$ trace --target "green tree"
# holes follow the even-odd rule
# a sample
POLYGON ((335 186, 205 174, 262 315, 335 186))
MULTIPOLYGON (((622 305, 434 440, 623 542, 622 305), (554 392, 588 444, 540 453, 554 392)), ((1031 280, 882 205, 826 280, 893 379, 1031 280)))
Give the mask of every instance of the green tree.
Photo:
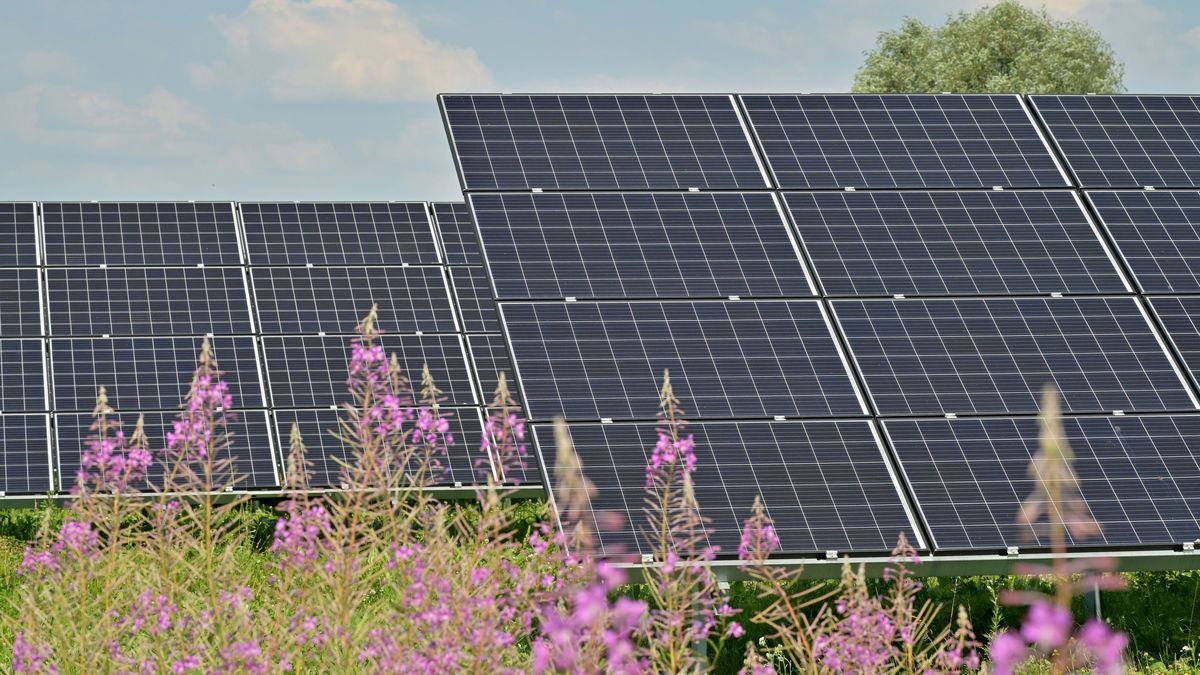
POLYGON ((1085 23, 1077 21, 1057 21, 1044 11, 1025 8, 1015 0, 1006 0, 971 13, 962 12, 950 16, 945 24, 937 28, 907 16, 899 30, 881 32, 875 50, 867 52, 865 63, 855 76, 853 91, 866 93, 924 92, 1114 93, 1123 91, 1124 65, 1117 60, 1111 45, 1085 23))

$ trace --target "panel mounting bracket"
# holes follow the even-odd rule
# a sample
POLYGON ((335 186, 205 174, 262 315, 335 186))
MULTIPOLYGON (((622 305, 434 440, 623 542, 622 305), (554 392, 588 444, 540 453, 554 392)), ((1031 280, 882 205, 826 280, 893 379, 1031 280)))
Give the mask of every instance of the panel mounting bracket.
POLYGON ((773 417, 774 421, 786 421, 786 416, 782 415, 776 415, 773 417))
POLYGON ((536 188, 531 188, 532 193, 542 193, 544 189, 535 187, 536 188))
POLYGON ((653 554, 641 554, 641 560, 642 564, 650 564, 654 562, 654 558, 653 554))
POLYGON ((852 186, 845 186, 843 191, 852 192, 856 191, 856 188, 852 186))
POLYGON ((1155 186, 1149 185, 1145 186, 1142 187, 1146 191, 1154 191, 1156 190, 1155 186))
POLYGON ((689 192, 700 192, 700 188, 696 187, 688 187, 687 190, 689 192))
POLYGON ((614 419, 610 418, 601 418, 601 420, 600 420, 602 424, 612 424, 614 419))
POLYGON ((1126 414, 1124 410, 1113 410, 1111 415, 1118 416, 1123 416, 1126 414))
POLYGON ((834 560, 838 559, 839 555, 837 550, 827 550, 825 553, 825 558, 829 560, 834 560))
POLYGON ((997 186, 992 186, 992 190, 995 191, 1001 191, 1005 190, 1003 186, 997 186))
POLYGON ((952 413, 945 413, 944 418, 950 420, 957 419, 958 417, 956 413, 950 412, 952 413))
POLYGON ((1006 555, 1010 557, 1016 557, 1020 555, 1019 551, 1019 547, 1015 546, 1010 546, 1006 548, 1006 555))
POLYGON ((1195 552, 1196 550, 1195 546, 1195 542, 1186 542, 1182 544, 1182 550, 1186 552, 1195 552))

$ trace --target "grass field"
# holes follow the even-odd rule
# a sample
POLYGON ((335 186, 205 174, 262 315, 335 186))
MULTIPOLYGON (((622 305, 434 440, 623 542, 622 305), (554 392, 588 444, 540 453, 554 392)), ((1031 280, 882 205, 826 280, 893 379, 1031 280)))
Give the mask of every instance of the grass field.
MULTIPOLYGON (((1200 661, 1194 656, 1200 645, 1200 571, 1140 573, 1128 574, 1129 590, 1104 593, 1102 601, 1105 616, 1113 625, 1129 634, 1136 673, 1200 673, 1200 661)), ((965 605, 982 640, 1001 629, 1020 625, 1021 609, 1000 605, 999 594, 1008 588, 1049 588, 1048 582, 1012 577, 938 577, 925 579, 925 595, 943 608, 940 621, 950 623, 952 606, 965 605)), ((47 514, 40 509, 0 510, 0 611, 12 611, 13 591, 22 581, 17 572, 26 543, 34 539, 47 514)), ((272 571, 270 549, 276 516, 271 507, 253 503, 238 513, 251 533, 248 547, 238 555, 247 584, 252 587, 267 583, 272 571)), ((736 672, 747 641, 756 640, 764 632, 751 623, 743 639, 728 647, 719 664, 721 672, 736 672)), ((518 508, 517 528, 529 528, 545 514, 545 503, 529 499, 518 508)), ((733 583, 731 590, 732 604, 749 611, 759 602, 755 586, 745 583, 733 583)), ((5 665, 11 658, 12 635, 5 635, 0 660, 5 665)), ((1086 613, 1082 600, 1077 598, 1075 610, 1080 618, 1086 613)), ((1036 664, 1022 671, 1029 673, 1050 672, 1036 664)), ((640 594, 636 585, 625 590, 634 597, 640 594)))

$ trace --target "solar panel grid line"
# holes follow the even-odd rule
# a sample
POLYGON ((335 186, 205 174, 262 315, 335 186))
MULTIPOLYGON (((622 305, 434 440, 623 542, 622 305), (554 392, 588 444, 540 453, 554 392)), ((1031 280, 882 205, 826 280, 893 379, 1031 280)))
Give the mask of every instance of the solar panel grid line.
POLYGON ((502 319, 517 381, 531 420, 542 421, 560 415, 571 421, 612 420, 633 421, 653 419, 657 412, 663 369, 669 370, 678 397, 691 401, 696 419, 827 417, 868 414, 865 399, 853 381, 847 357, 834 338, 830 321, 819 300, 687 301, 500 302, 502 319), (525 360, 513 334, 520 333, 522 347, 528 347, 525 360), (521 364, 537 367, 537 378, 521 364), (577 389, 571 396, 564 395, 564 387, 577 389))
POLYGON ((778 189, 859 189, 1072 187, 1022 101, 1017 95, 973 94, 946 96, 915 94, 889 95, 757 95, 741 94, 740 98, 778 189), (931 135, 930 127, 938 127, 938 135, 931 135))
POLYGON ((1063 179, 1066 186, 1072 188, 1073 195, 1080 184, 1076 180, 1074 174, 1068 171, 1066 161, 1062 156, 1057 144, 1052 144, 1050 140, 1052 135, 1042 119, 1035 112, 1035 108, 1030 96, 1022 94, 1017 96, 1028 119, 1050 156, 1063 179))
POLYGON ((1195 408, 1200 410, 1200 398, 1197 394, 1200 388, 1196 383, 1200 381, 1189 378, 1185 373, 1188 370, 1182 357, 1182 353, 1177 345, 1171 342, 1165 327, 1161 322, 1161 317, 1154 313, 1147 310, 1146 303, 1150 301, 1145 297, 1139 296, 1134 299, 1138 309, 1164 353, 1167 357, 1175 374, 1183 384, 1195 408))
POLYGON ((771 184, 762 174, 729 94, 648 95, 644 94, 570 94, 554 95, 444 94, 437 97, 463 192, 494 190, 578 190, 590 192, 621 189, 770 189, 771 184), (509 143, 505 155, 494 154, 488 144, 509 143), (536 134, 514 131, 526 126, 536 127, 536 134), (469 140, 457 132, 472 132, 469 140), (468 153, 466 143, 475 144, 468 153), (496 106, 480 108, 481 103, 496 106))
POLYGON ((1200 187, 1200 98, 1184 95, 1031 95, 1030 99, 1082 188, 1200 187))
POLYGON ((255 328, 244 267, 238 266, 111 267, 52 267, 45 270, 48 286, 47 303, 50 334, 56 337, 181 335, 186 336, 253 333, 255 328))
MULTIPOLYGON (((110 406, 119 412, 176 410, 185 398, 197 365, 203 336, 135 336, 102 338, 88 337, 58 337, 49 339, 49 383, 54 399, 54 410, 58 412, 87 412, 93 410, 99 386, 107 387, 110 406)), ((250 335, 218 335, 210 337, 213 354, 234 398, 234 410, 266 408, 267 404, 255 337, 250 335)))
MULTIPOLYGON (((692 422, 687 431, 696 435, 700 462, 693 478, 702 513, 712 518, 706 544, 721 546, 721 557, 730 558, 736 551, 744 519, 749 516, 755 495, 761 495, 782 541, 782 555, 878 552, 890 551, 902 530, 918 549, 926 549, 924 537, 892 475, 886 470, 888 459, 871 421, 860 419, 692 422)), ((600 513, 616 513, 625 517, 619 529, 597 528, 603 554, 649 553, 654 544, 642 540, 641 523, 644 516, 645 470, 657 423, 569 423, 567 427, 586 475, 599 488, 590 503, 592 520, 601 523, 600 513)), ((554 427, 549 423, 532 424, 534 444, 547 478, 554 467, 554 427)), ((548 497, 554 501, 561 486, 549 483, 548 497)))
POLYGON ((131 267, 183 266, 200 264, 237 266, 243 264, 242 254, 237 244, 237 212, 233 202, 152 201, 144 202, 41 202, 42 245, 46 267, 78 267, 100 265, 131 267))
POLYGON ((1114 244, 1141 292, 1147 294, 1192 293, 1200 291, 1200 191, 1180 189, 1164 190, 1088 190, 1084 192, 1086 200, 1114 244))
POLYGON ((378 266, 332 266, 254 266, 250 268, 260 326, 264 334, 300 334, 304 333, 351 334, 373 305, 378 307, 379 325, 384 331, 407 334, 457 332, 459 327, 453 308, 453 300, 443 265, 378 266))
POLYGON ((897 469, 899 465, 898 460, 890 443, 880 431, 879 425, 881 421, 876 416, 868 421, 871 434, 879 448, 883 459, 883 464, 897 492, 901 497, 900 502, 903 507, 906 516, 918 538, 913 544, 919 550, 932 550, 930 545, 932 541, 931 532, 922 517, 917 517, 919 512, 915 507, 915 500, 911 486, 897 469))
MULTIPOLYGON (((911 478, 917 507, 928 522, 936 551, 1004 550, 1008 546, 1045 550, 1051 547, 1045 526, 1031 527, 1018 523, 1018 511, 1037 489, 1036 480, 1027 470, 1040 446, 1040 419, 1032 416, 1001 416, 981 418, 922 418, 882 420, 886 434, 893 442, 901 472, 911 478)), ((1124 416, 1094 415, 1062 417, 1068 440, 1075 452, 1075 470, 1088 516, 1101 525, 1099 533, 1086 538, 1069 529, 1066 534, 1072 550, 1174 546, 1200 539, 1200 503, 1191 487, 1200 475, 1196 446, 1200 444, 1200 417, 1194 414, 1141 414, 1124 416)))
POLYGON ((1145 296, 1145 301, 1150 305, 1150 315, 1169 346, 1172 354, 1179 362, 1193 387, 1200 391, 1200 324, 1196 317, 1200 315, 1200 296, 1187 295, 1160 296, 1145 296))
POLYGON ((729 96, 732 107, 744 134, 747 143, 752 149, 752 153, 757 167, 763 179, 764 184, 768 190, 775 190, 779 187, 775 182, 772 175, 768 170, 765 156, 752 131, 748 119, 749 117, 739 96, 731 94, 729 96))
POLYGON ((799 297, 816 296, 816 288, 797 241, 773 192, 734 191, 698 193, 624 191, 587 193, 530 193, 492 192, 467 195, 480 233, 480 250, 497 298, 504 300, 606 300, 799 297))
POLYGON ((38 227, 37 202, 0 202, 0 268, 37 267, 41 265, 42 256, 38 244, 38 227))
POLYGON ((437 232, 437 239, 443 255, 443 264, 450 266, 461 265, 479 265, 484 263, 480 257, 478 239, 469 205, 465 202, 433 202, 431 207, 437 232))
MULTIPOLYGON (((346 386, 351 351, 350 338, 345 336, 293 335, 269 335, 261 337, 266 372, 273 408, 301 408, 334 407, 351 398, 346 386)), ((378 340, 388 354, 396 353, 414 399, 420 396, 422 364, 428 364, 436 385, 442 389, 447 398, 442 404, 449 407, 479 406, 476 384, 473 379, 462 334, 438 334, 416 335, 385 334, 378 340)))
POLYGON ((498 333, 501 329, 498 319, 495 300, 485 268, 481 266, 455 266, 444 268, 448 273, 462 332, 470 334, 483 333, 498 333))
MULTIPOLYGON (((342 462, 352 462, 352 449, 333 434, 341 434, 340 421, 344 413, 341 409, 319 408, 301 408, 275 411, 273 424, 279 447, 288 448, 291 424, 296 423, 299 427, 307 449, 306 459, 311 463, 310 487, 318 488, 342 488, 342 462)), ((442 409, 449 416, 450 432, 454 437, 454 444, 449 447, 446 455, 439 459, 443 469, 440 475, 432 479, 431 487, 461 486, 478 483, 479 472, 484 469, 475 466, 475 461, 482 456, 479 449, 484 427, 480 409, 473 407, 455 407, 442 409)))
POLYGON ((46 372, 46 356, 44 346, 45 340, 41 338, 2 338, 0 342, 0 413, 21 413, 46 412, 50 410, 46 372))
POLYGON ((1065 191, 984 191, 910 190, 906 191, 820 192, 783 192, 787 210, 826 297, 964 296, 1017 295, 1040 293, 1092 294, 1134 292, 1116 259, 1080 202, 1065 191))
POLYGON ((374 265, 442 265, 435 232, 425 202, 372 202, 240 202, 238 206, 244 229, 248 264, 252 266, 341 265, 367 266, 374 265))
MULTIPOLYGON (((271 489, 282 486, 277 447, 267 411, 263 409, 242 409, 234 412, 225 422, 230 443, 229 454, 222 453, 222 457, 229 457, 233 462, 235 485, 216 486, 221 490, 232 487, 241 490, 271 489)), ((57 468, 64 491, 74 487, 85 442, 91 434, 92 414, 87 412, 55 413, 55 438, 58 449, 57 468)), ((145 432, 149 441, 151 452, 157 454, 166 447, 168 432, 172 429, 178 409, 143 413, 115 413, 109 420, 121 420, 125 434, 130 434, 139 414, 145 417, 145 432)), ((149 480, 136 487, 142 490, 161 489, 161 484, 154 485, 163 478, 166 467, 161 461, 154 461, 147 472, 149 480)))
POLYGON ((0 413, 0 501, 32 495, 43 495, 55 491, 50 421, 48 413, 0 413))
POLYGON ((1137 297, 1117 296, 1058 298, 1018 296, 979 298, 891 299, 830 300, 833 315, 879 417, 899 417, 937 414, 974 415, 1036 413, 1040 408, 1041 389, 1048 382, 1057 382, 1066 413, 1190 411, 1200 408, 1197 397, 1137 297))

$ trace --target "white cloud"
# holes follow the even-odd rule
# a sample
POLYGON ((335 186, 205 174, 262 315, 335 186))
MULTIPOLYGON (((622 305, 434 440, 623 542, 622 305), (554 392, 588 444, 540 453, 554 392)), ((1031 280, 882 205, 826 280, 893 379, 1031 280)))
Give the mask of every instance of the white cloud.
POLYGON ((0 95, 0 139, 8 136, 33 147, 66 148, 117 163, 130 160, 163 162, 184 161, 210 169, 246 174, 268 169, 307 170, 327 167, 336 162, 336 153, 329 141, 309 139, 282 124, 254 124, 225 119, 212 119, 189 101, 158 87, 131 103, 101 91, 37 82, 0 95))
POLYGON ((57 51, 33 50, 22 54, 17 58, 17 69, 23 75, 30 78, 43 78, 57 76, 68 76, 81 74, 82 69, 79 63, 70 55, 57 51))
POLYGON ((378 101, 425 100, 438 92, 488 89, 493 79, 473 49, 450 46, 425 37, 418 26, 401 8, 385 0, 252 0, 246 10, 235 16, 215 16, 214 21, 225 40, 225 59, 188 67, 193 83, 202 88, 234 83, 244 86, 262 86, 279 100, 305 100, 337 98, 378 101))

